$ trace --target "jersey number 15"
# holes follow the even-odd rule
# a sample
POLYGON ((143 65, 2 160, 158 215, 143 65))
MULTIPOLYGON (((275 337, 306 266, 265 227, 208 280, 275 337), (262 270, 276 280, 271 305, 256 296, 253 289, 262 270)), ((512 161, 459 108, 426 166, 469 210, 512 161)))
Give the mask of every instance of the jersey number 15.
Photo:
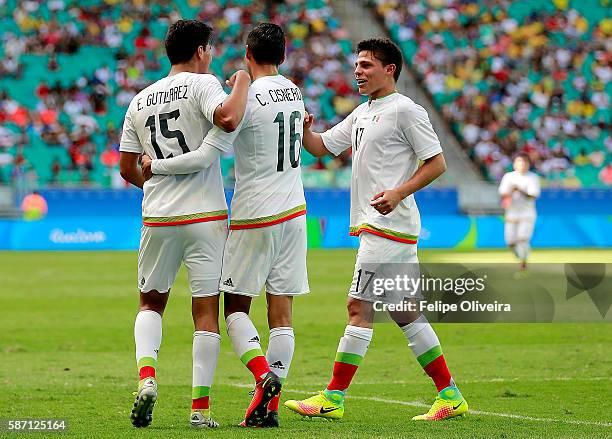
MULTIPOLYGON (((177 120, 180 115, 179 109, 166 113, 161 113, 158 115, 159 121, 159 125, 162 136, 167 139, 176 139, 184 154, 190 152, 184 134, 179 130, 170 130, 168 126, 168 120, 173 119, 177 120)), ((158 159, 170 158, 174 156, 170 154, 166 157, 164 156, 156 138, 157 137, 156 128, 156 115, 154 114, 149 116, 145 124, 145 127, 149 127, 151 132, 151 143, 156 155, 158 159)))

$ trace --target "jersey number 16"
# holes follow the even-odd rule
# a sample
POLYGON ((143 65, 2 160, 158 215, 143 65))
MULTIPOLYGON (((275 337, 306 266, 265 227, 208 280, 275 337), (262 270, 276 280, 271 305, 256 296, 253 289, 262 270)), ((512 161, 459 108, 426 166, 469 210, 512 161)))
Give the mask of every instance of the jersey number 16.
MULTIPOLYGON (((297 168, 299 165, 300 153, 300 149, 302 145, 302 134, 296 131, 296 121, 301 127, 302 113, 298 111, 295 111, 290 114, 289 121, 290 134, 289 137, 289 158, 292 168, 297 168)), ((274 121, 274 123, 278 123, 278 154, 277 171, 281 173, 284 169, 285 143, 285 116, 284 112, 278 112, 274 121)))

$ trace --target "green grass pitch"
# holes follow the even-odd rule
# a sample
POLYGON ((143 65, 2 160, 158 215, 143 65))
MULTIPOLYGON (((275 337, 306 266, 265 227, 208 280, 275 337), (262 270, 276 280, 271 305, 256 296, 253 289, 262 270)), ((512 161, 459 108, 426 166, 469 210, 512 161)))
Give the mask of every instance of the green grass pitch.
MULTIPOLYGON (((438 423, 414 423, 409 418, 424 411, 435 395, 435 388, 419 367, 399 330, 391 324, 377 325, 371 347, 348 395, 343 421, 305 420, 281 407, 281 430, 245 430, 238 427, 250 398, 251 376, 234 354, 222 327, 222 348, 211 396, 212 411, 222 427, 215 431, 192 431, 187 424, 190 404, 192 326, 186 276, 182 270, 165 313, 158 372, 160 388, 152 426, 140 431, 130 425, 129 416, 137 379, 133 343, 133 320, 137 309, 135 252, 13 253, 0 253, 0 418, 68 418, 68 437, 151 437, 168 438, 201 437, 400 437, 421 438, 612 437, 612 324, 457 324, 435 325, 450 368, 473 411, 466 417, 438 423)), ((329 378, 337 344, 346 323, 346 292, 355 258, 352 250, 313 250, 309 252, 309 272, 312 294, 295 300, 296 353, 282 399, 305 397, 323 388, 329 378)), ((544 262, 612 262, 612 251, 535 251, 533 260, 544 262)), ((422 261, 513 261, 506 251, 473 252, 421 251, 422 261)), ((253 317, 265 345, 267 340, 264 299, 254 302, 253 317)), ((34 437, 0 432, 0 437, 34 437)), ((35 436, 60 437, 55 434, 35 436)))

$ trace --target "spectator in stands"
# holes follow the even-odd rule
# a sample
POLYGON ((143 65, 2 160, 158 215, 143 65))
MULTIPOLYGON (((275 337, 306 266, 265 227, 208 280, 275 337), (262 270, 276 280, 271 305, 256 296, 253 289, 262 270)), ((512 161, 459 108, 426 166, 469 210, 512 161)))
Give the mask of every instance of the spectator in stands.
POLYGON ((449 0, 434 2, 423 0, 374 0, 376 11, 405 50, 408 59, 437 106, 453 124, 453 129, 475 160, 482 165, 490 179, 500 178, 499 164, 506 161, 497 156, 511 157, 515 152, 526 149, 536 165, 547 172, 567 170, 573 161, 551 150, 581 140, 597 145, 597 150, 604 150, 600 130, 610 129, 610 84, 612 77, 610 42, 612 27, 609 23, 607 6, 602 0, 599 7, 589 4, 588 19, 577 10, 586 11, 587 6, 572 4, 576 9, 570 9, 567 2, 551 2, 550 8, 536 6, 528 2, 467 2, 460 0, 449 0), (510 133, 518 136, 515 142, 504 141, 510 133))
POLYGON ((603 167, 599 174, 599 178, 602 183, 607 186, 612 186, 612 163, 608 163, 604 168, 603 167))
MULTIPOLYGON (((104 147, 110 141, 104 131, 98 134, 98 130, 110 122, 118 124, 127 106, 135 94, 163 74, 159 49, 163 34, 159 33, 180 16, 174 3, 164 0, 149 2, 138 0, 73 3, 60 0, 45 2, 18 2, 11 14, 20 32, 5 32, 0 36, 5 56, 0 63, 0 75, 7 69, 28 78, 28 64, 23 65, 22 54, 37 55, 48 68, 50 76, 34 84, 37 103, 25 105, 6 94, 0 94, 0 122, 7 121, 29 129, 33 143, 39 139, 49 145, 64 145, 67 156, 59 162, 65 172, 49 175, 48 168, 40 174, 52 177, 76 176, 83 168, 88 179, 104 175, 106 166, 95 159, 95 149, 106 152, 104 147), (113 59, 99 64, 81 64, 78 59, 82 52, 96 47, 104 48, 114 54, 113 59), (82 76, 70 81, 55 82, 64 69, 76 69, 83 72, 82 76), (90 138, 83 145, 79 132, 84 125, 90 138), (73 54, 74 58, 67 62, 64 54, 73 54), (66 20, 66 12, 74 19, 66 20)), ((217 63, 211 67, 220 78, 227 68, 234 69, 242 63, 244 40, 250 24, 262 21, 272 21, 281 24, 289 36, 287 43, 287 58, 282 72, 302 88, 307 109, 325 115, 317 123, 317 129, 323 130, 351 111, 360 101, 351 84, 352 51, 346 34, 333 17, 327 0, 310 3, 303 2, 227 1, 223 6, 212 0, 200 2, 190 0, 186 5, 194 16, 212 23, 218 33, 215 44, 217 63)), ((101 179, 99 183, 108 184, 107 180, 101 179)))

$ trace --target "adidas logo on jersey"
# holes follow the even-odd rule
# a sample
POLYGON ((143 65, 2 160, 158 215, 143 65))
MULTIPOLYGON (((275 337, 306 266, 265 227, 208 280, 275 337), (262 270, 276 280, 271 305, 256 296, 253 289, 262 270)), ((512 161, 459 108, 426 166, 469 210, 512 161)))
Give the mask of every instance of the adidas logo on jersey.
POLYGON ((259 337, 257 336, 254 337, 249 340, 249 342, 255 342, 259 343, 260 341, 259 337))
POLYGON ((145 282, 145 278, 143 276, 140 281, 140 285, 141 287, 144 286, 145 282))
POLYGON ((271 364, 270 363, 270 368, 274 368, 281 369, 281 370, 285 369, 285 367, 281 361, 279 360, 275 362, 271 364))
POLYGON ((223 283, 223 285, 227 286, 234 287, 231 277, 227 278, 223 283))

